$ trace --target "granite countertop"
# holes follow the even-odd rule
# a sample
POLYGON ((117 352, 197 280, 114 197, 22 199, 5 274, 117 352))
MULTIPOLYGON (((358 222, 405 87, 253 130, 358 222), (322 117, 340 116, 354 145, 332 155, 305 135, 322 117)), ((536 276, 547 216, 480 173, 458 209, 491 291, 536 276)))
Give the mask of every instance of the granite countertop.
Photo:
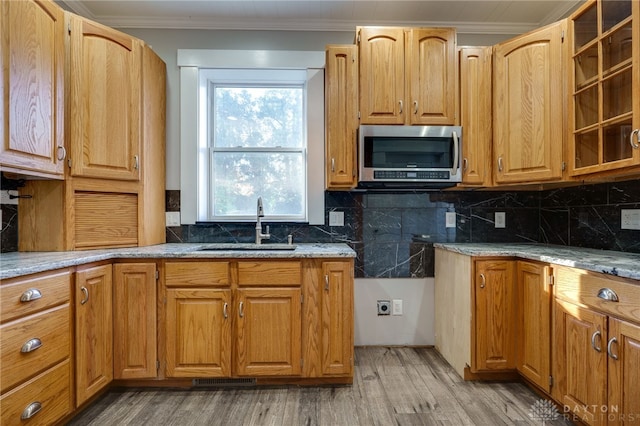
POLYGON ((253 244, 245 244, 246 250, 232 249, 239 244, 188 243, 172 243, 152 246, 115 249, 103 249, 80 251, 52 252, 20 252, 4 253, 0 255, 0 279, 4 279, 62 268, 75 266, 98 261, 123 258, 131 259, 206 258, 274 258, 278 259, 289 258, 352 258, 356 256, 355 252, 346 244, 340 243, 305 243, 295 244, 295 250, 256 250, 253 244), (214 247, 216 250, 201 250, 207 247, 214 247))
POLYGON ((566 266, 633 279, 640 280, 640 254, 615 251, 564 246, 537 244, 483 243, 435 243, 434 247, 471 256, 509 256, 566 266))

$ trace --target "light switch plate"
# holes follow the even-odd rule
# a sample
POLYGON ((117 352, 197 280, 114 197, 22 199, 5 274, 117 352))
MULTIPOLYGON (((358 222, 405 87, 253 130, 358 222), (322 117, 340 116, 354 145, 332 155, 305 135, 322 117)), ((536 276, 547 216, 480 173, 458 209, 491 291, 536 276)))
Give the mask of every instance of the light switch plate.
POLYGON ((167 227, 180 226, 180 212, 165 212, 166 216, 166 225, 167 227))
POLYGON ((640 209, 621 209, 621 229, 625 229, 640 230, 640 209))
POLYGON ((445 227, 448 228, 455 228, 456 226, 456 213, 454 212, 446 212, 445 215, 445 227))
POLYGON ((329 226, 344 226, 344 212, 340 211, 330 211, 329 214, 329 226))
POLYGON ((504 212, 495 212, 495 228, 505 228, 506 226, 506 213, 504 212))

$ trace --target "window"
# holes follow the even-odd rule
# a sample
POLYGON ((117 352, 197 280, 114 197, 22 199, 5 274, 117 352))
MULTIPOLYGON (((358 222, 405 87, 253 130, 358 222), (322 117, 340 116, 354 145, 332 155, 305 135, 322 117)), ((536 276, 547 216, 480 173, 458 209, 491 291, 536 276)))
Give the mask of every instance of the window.
POLYGON ((201 152, 203 165, 199 181, 203 187, 201 217, 206 220, 221 221, 255 220, 257 198, 262 197, 266 216, 271 220, 306 221, 306 163, 307 159, 306 138, 306 72, 288 70, 275 72, 271 70, 201 70, 201 87, 206 88, 206 105, 202 105, 201 115, 208 118, 201 121, 202 131, 201 152))
POLYGON ((324 224, 324 61, 324 52, 298 51, 231 51, 186 49, 177 51, 180 70, 180 158, 181 224, 218 221, 256 221, 256 200, 262 196, 266 221, 292 221, 313 224, 324 224))

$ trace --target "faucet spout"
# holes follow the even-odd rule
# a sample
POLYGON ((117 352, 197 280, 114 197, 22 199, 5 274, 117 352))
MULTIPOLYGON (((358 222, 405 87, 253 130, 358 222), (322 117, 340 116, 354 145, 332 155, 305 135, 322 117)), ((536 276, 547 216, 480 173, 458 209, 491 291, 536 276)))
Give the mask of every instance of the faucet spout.
POLYGON ((261 244, 263 239, 270 239, 269 227, 267 224, 266 228, 266 232, 264 234, 262 231, 261 217, 264 217, 264 213, 262 199, 260 196, 257 201, 257 218, 255 230, 256 232, 255 244, 261 244))

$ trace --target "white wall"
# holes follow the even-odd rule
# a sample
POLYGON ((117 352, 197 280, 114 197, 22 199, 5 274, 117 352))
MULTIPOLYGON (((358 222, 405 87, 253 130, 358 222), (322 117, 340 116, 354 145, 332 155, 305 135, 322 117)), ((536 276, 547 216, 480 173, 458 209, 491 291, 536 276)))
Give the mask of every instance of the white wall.
POLYGON ((354 299, 355 346, 372 345, 434 345, 435 341, 434 334, 434 278, 405 278, 385 279, 355 278, 354 299), (403 315, 399 316, 390 315, 381 317, 377 313, 377 300, 401 299, 403 303, 403 315))

